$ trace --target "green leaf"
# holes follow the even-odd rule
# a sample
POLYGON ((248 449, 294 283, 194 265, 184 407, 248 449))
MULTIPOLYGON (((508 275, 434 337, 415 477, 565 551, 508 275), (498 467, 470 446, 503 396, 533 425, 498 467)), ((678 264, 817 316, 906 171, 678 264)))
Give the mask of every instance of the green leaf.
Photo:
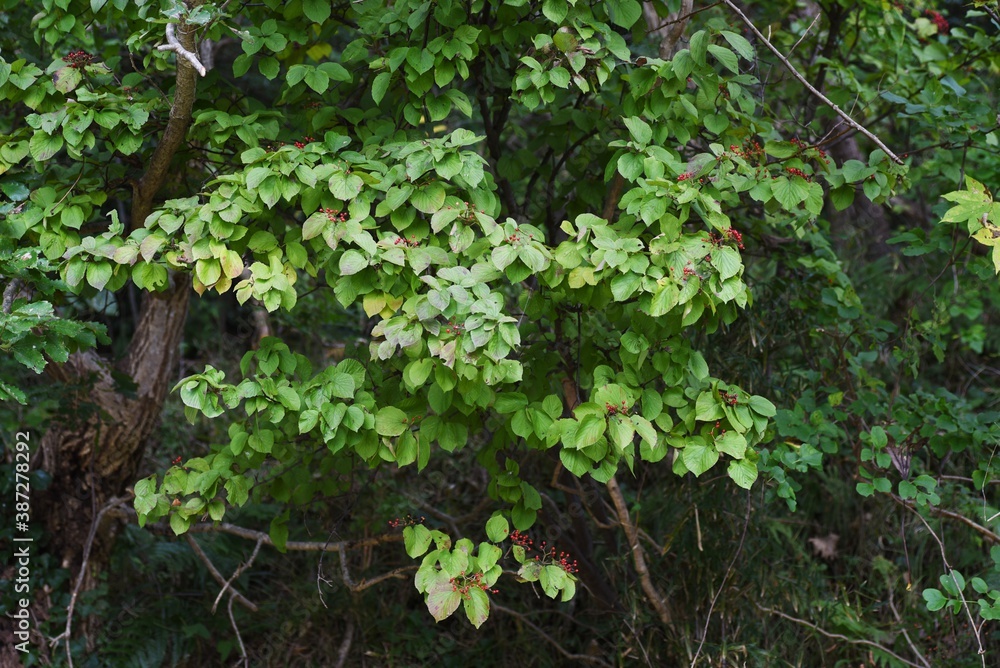
POLYGON ((771 183, 773 195, 785 209, 790 210, 794 209, 798 204, 806 199, 810 193, 806 183, 802 178, 797 176, 790 178, 782 176, 771 183))
POLYGON ((766 398, 756 395, 751 395, 748 402, 749 407, 756 413, 765 417, 774 417, 776 413, 776 409, 773 403, 766 398))
POLYGON ((508 521, 501 515, 496 514, 487 521, 486 526, 487 537, 494 543, 499 543, 506 539, 510 532, 508 521))
POLYGON ((642 14, 642 9, 640 4, 634 0, 607 0, 605 3, 608 9, 608 13, 612 23, 626 29, 630 28, 638 21, 642 14))
POLYGON ((410 197, 410 202, 417 210, 428 214, 432 214, 440 209, 444 205, 446 197, 446 193, 445 189, 441 183, 435 181, 415 190, 410 197))
POLYGON ((928 610, 933 612, 943 609, 948 602, 948 599, 944 596, 940 590, 933 588, 928 588, 923 590, 922 595, 925 601, 928 610))
POLYGON ((730 430, 715 440, 715 446, 720 453, 724 453, 729 455, 735 459, 743 459, 747 446, 746 438, 738 432, 730 430))
POLYGON ((746 489, 750 489, 758 476, 758 472, 757 465, 748 459, 730 461, 728 466, 727 473, 732 480, 740 487, 746 489))
POLYGON ((440 622, 453 614, 463 600, 461 595, 447 577, 437 578, 429 588, 426 603, 428 610, 436 621, 440 622))
POLYGON ((347 276, 353 275, 365 269, 368 265, 367 259, 358 251, 352 249, 345 252, 341 257, 339 263, 339 268, 342 276, 347 276))
POLYGON ((102 290, 112 277, 113 268, 109 262, 94 262, 87 265, 86 274, 87 282, 93 287, 98 290, 102 290))
POLYGON ((322 24, 331 16, 331 4, 330 0, 303 0, 302 6, 303 12, 308 19, 316 23, 322 24))
POLYGON ((753 61, 755 56, 754 50, 749 41, 740 35, 732 32, 724 30, 720 33, 739 55, 746 60, 753 61))
POLYGON ((400 435, 409 428, 407 415, 401 410, 392 406, 382 407, 376 414, 375 425, 376 432, 380 435, 394 437, 400 435))
POLYGON ((607 425, 605 418, 592 414, 583 417, 576 430, 575 443, 576 448, 583 448, 596 443, 605 432, 607 425))
POLYGON ((384 98, 391 81, 391 72, 381 72, 373 79, 371 86, 371 93, 374 104, 379 105, 384 98))
POLYGON ((557 24, 561 24, 568 13, 568 9, 566 0, 544 0, 542 9, 543 14, 551 21, 557 24))
POLYGON ((652 128, 644 121, 637 117, 627 117, 622 119, 630 133, 637 143, 642 146, 648 145, 652 138, 652 128))
POLYGON ((734 74, 739 74, 739 65, 737 55, 730 50, 720 45, 710 44, 707 47, 708 52, 712 53, 720 63, 734 74))
POLYGON ((412 558, 416 558, 421 556, 426 553, 432 541, 433 536, 430 531, 422 524, 415 524, 413 525, 404 527, 403 531, 404 545, 406 552, 412 558))
POLYGON ((464 609, 469 620, 477 629, 486 621, 489 616, 489 611, 490 605, 488 596, 484 590, 478 587, 473 586, 469 590, 464 602, 464 609))
POLYGON ((682 457, 685 465, 695 476, 699 476, 706 471, 713 467, 719 458, 719 454, 714 447, 694 442, 690 442, 682 449, 682 457))
POLYGON ((29 150, 33 159, 37 161, 44 161, 50 159, 60 151, 63 145, 63 138, 61 134, 53 135, 48 135, 42 132, 35 132, 29 140, 29 150))

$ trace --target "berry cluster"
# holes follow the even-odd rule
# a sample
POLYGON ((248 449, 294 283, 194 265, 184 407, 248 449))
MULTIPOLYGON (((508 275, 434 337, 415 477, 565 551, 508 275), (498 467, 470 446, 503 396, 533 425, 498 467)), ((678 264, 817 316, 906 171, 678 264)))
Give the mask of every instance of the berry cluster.
POLYGON ((82 69, 91 63, 95 57, 82 50, 75 50, 66 55, 64 58, 71 68, 78 69, 82 69))
POLYGON ((172 460, 172 464, 175 466, 179 465, 182 461, 182 456, 178 456, 172 460))
POLYGON ((408 513, 405 518, 395 518, 389 521, 388 523, 391 528, 397 528, 421 524, 425 521, 425 517, 414 518, 408 513))
POLYGON ((393 241, 396 246, 401 245, 410 248, 414 248, 418 246, 420 242, 416 238, 416 237, 412 235, 408 238, 398 237, 393 241))
POLYGON ((482 573, 475 573, 470 576, 466 576, 464 570, 461 575, 455 578, 450 579, 452 586, 452 591, 460 593, 463 599, 469 598, 469 591, 473 588, 477 588, 489 593, 498 594, 499 590, 489 588, 482 580, 482 573))
POLYGON ((620 406, 614 404, 608 403, 605 404, 606 413, 611 416, 620 414, 625 415, 629 414, 630 410, 625 400, 622 400, 620 406))
POLYGON ((737 393, 721 392, 720 395, 723 400, 730 406, 736 406, 738 402, 739 398, 737 393))
POLYGON ((949 23, 939 12, 930 9, 925 10, 925 14, 929 19, 937 28, 939 34, 946 35, 950 33, 950 27, 949 23))
POLYGON ((686 172, 679 175, 678 174, 677 181, 680 182, 689 180, 693 178, 693 174, 689 172, 686 172))
POLYGON ((697 275, 696 270, 689 264, 683 268, 683 276, 685 280, 691 276, 697 275))
POLYGON ((742 234, 734 229, 730 228, 725 230, 721 235, 714 232, 709 233, 709 242, 719 248, 727 242, 734 242, 740 250, 744 249, 742 234))
POLYGON ((764 158, 765 154, 764 150, 760 143, 754 140, 749 139, 744 142, 742 147, 735 145, 730 145, 729 149, 733 154, 750 162, 762 162, 764 158))
MULTIPOLYGON (((554 564, 558 565, 568 573, 575 573, 579 571, 578 563, 575 559, 571 561, 571 555, 565 552, 557 552, 555 548, 548 547, 546 542, 542 541, 537 548, 540 554, 534 556, 534 561, 546 564, 554 564)), ((531 551, 535 547, 533 542, 525 533, 515 530, 510 533, 509 537, 514 544, 522 547, 527 551, 531 551)))
POLYGON ((720 429, 721 424, 720 421, 716 421, 714 426, 709 433, 714 437, 717 429, 719 432, 719 436, 724 435, 727 431, 724 429, 720 429))
POLYGON ((449 334, 458 335, 462 334, 463 330, 463 326, 457 323, 453 320, 450 320, 447 327, 445 328, 445 332, 449 334))
POLYGON ((329 208, 324 208, 320 210, 328 217, 328 219, 333 222, 346 222, 349 217, 347 212, 336 210, 329 208))
POLYGON ((313 137, 309 136, 304 136, 301 140, 294 142, 294 146, 299 149, 303 149, 308 143, 315 141, 313 137))
POLYGON ((817 147, 810 147, 808 144, 796 138, 793 138, 789 141, 800 151, 805 151, 811 148, 814 148, 818 154, 820 159, 828 165, 830 162, 825 151, 817 147))
POLYGON ((795 176, 799 176, 807 181, 811 181, 811 176, 806 173, 802 170, 797 168, 792 167, 788 167, 784 170, 790 175, 795 176))
POLYGON ((720 95, 725 99, 730 99, 730 93, 727 84, 724 82, 718 85, 718 90, 720 95))

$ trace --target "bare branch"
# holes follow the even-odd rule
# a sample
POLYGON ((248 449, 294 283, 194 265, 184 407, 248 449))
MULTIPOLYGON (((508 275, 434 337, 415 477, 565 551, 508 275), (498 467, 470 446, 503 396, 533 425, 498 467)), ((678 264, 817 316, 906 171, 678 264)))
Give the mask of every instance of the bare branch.
POLYGON ((158 46, 156 50, 165 51, 173 51, 188 61, 192 66, 203 78, 208 73, 205 67, 194 53, 186 49, 177 39, 173 23, 167 23, 165 33, 168 44, 158 46))
POLYGON ((782 63, 797 80, 813 95, 836 113, 850 126, 870 139, 895 163, 902 165, 903 161, 892 151, 873 133, 862 126, 811 84, 778 50, 756 27, 748 17, 730 0, 722 0, 725 4, 731 8, 754 34, 782 63))
POLYGON ((618 483, 613 475, 606 485, 609 492, 621 525, 626 535, 636 571, 639 576, 641 585, 647 597, 664 625, 669 625, 671 621, 671 614, 662 594, 655 588, 646 565, 644 552, 640 544, 636 530, 630 519, 627 506, 618 483))
MULTIPOLYGON (((402 541, 402 534, 384 534, 374 537, 352 541, 323 542, 319 541, 286 541, 285 550, 292 551, 340 552, 345 550, 377 545, 385 543, 402 541)), ((198 524, 189 528, 189 533, 225 533, 250 540, 259 541, 268 546, 275 546, 268 533, 249 529, 226 523, 215 524, 198 524)))

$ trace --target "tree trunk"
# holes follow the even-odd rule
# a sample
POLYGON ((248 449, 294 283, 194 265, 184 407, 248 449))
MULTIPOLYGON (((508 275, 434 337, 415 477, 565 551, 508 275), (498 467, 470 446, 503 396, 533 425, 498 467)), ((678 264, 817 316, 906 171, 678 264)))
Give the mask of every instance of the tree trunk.
MULTIPOLYGON (((85 387, 86 396, 70 396, 70 409, 52 424, 41 440, 42 467, 51 475, 51 485, 39 499, 36 513, 50 537, 52 551, 59 557, 62 566, 78 574, 93 520, 110 498, 123 495, 134 480, 147 440, 159 421, 166 394, 174 378, 191 287, 189 276, 175 273, 165 292, 144 294, 137 327, 124 358, 114 365, 94 351, 73 354, 66 363, 46 368, 55 380, 85 387), (135 384, 124 388, 122 376, 135 384)), ((165 130, 147 163, 145 173, 134 184, 129 225, 134 229, 142 226, 153 207, 155 198, 171 173, 171 163, 186 138, 195 98, 197 74, 193 65, 178 52, 174 93, 165 130)), ((97 531, 87 567, 87 584, 105 565, 117 525, 109 519, 97 531)), ((179 23, 168 32, 185 51, 196 52, 194 28, 179 23)))
MULTIPOLYGON (((51 484, 39 501, 40 516, 63 567, 75 569, 79 566, 93 516, 111 498, 121 494, 134 481, 146 441, 158 422, 167 391, 174 377, 190 291, 190 279, 177 274, 166 292, 145 298, 138 326, 126 357, 115 368, 93 352, 75 355, 65 364, 52 370, 53 375, 65 382, 92 377, 94 383, 86 388, 88 395, 71 399, 77 420, 54 423, 41 440, 42 468, 51 475, 51 484), (115 380, 113 370, 130 378, 137 385, 133 396, 123 391, 115 380)), ((106 527, 100 527, 92 565, 99 570, 112 532, 106 527)))

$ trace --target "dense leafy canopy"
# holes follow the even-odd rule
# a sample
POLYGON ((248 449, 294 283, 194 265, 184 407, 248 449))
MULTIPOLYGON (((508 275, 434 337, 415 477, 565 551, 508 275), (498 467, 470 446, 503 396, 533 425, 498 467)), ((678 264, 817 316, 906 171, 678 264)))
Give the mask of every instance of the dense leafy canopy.
MULTIPOLYGON (((50 371, 87 348, 122 356, 144 301, 189 279, 194 298, 182 368, 167 411, 194 426, 166 425, 161 453, 132 481, 138 526, 167 524, 177 536, 217 522, 263 522, 269 543, 283 552, 312 517, 337 534, 413 510, 432 519, 401 522, 417 590, 438 622, 460 609, 477 629, 489 618, 496 588, 516 578, 563 602, 575 598, 582 577, 594 600, 619 612, 634 604, 644 625, 623 642, 590 632, 599 657, 647 650, 662 661, 795 660, 796 642, 736 634, 739 652, 726 644, 726 620, 758 619, 761 610, 722 591, 725 580, 768 591, 760 608, 792 610, 851 639, 834 655, 896 666, 927 659, 943 607, 972 626, 954 630, 936 665, 978 665, 983 646, 1000 651, 988 621, 1000 616, 1000 542, 995 527, 996 370, 1000 225, 997 99, 1000 31, 994 4, 951 7, 951 22, 932 8, 881 3, 749 3, 743 11, 772 39, 768 44, 729 6, 672 2, 481 0, 183 2, 45 0, 36 7, 0 1, 0 229, 0 273, 7 277, 0 347, 9 352, 0 397, 41 429, 60 414, 50 402, 71 389, 45 389, 23 370, 50 371), (793 548, 814 570, 788 566, 801 591, 781 591, 782 571, 750 566, 746 539, 767 556, 782 552, 798 508, 821 556, 836 560, 838 531, 857 559, 839 573, 852 596, 839 599, 815 555, 793 548), (223 343, 205 330, 250 310, 270 324, 260 340, 222 329, 223 343), (560 540, 585 547, 589 568, 525 536, 554 529, 560 540), (604 553, 639 575, 625 601, 610 601, 624 581, 595 565, 604 553), (620 523, 628 540, 603 552, 583 536, 606 528, 620 523), (384 505, 363 500, 355 524, 340 528, 339 498, 350 507, 377 489, 384 505), (699 593, 670 582, 669 565, 705 575, 699 593), (698 564, 703 533, 718 532, 719 564, 698 564), (941 516, 972 532, 938 550, 941 516), (864 517, 856 522, 824 515, 829 496, 864 517), (867 523, 884 522, 892 549, 873 549, 867 523), (892 153, 871 145, 831 105, 879 136, 892 153), (695 643, 656 638, 657 620, 695 643), (876 569, 883 581, 871 586, 853 568, 876 569), (889 624, 918 625, 926 632, 893 633, 889 624), (826 94, 829 105, 804 89, 803 80, 826 94), (771 52, 790 56, 794 75, 771 52), (885 599, 896 618, 870 604, 885 599), (159 169, 163 187, 146 188, 159 169)), ((246 652, 230 640, 219 652, 246 652)))

